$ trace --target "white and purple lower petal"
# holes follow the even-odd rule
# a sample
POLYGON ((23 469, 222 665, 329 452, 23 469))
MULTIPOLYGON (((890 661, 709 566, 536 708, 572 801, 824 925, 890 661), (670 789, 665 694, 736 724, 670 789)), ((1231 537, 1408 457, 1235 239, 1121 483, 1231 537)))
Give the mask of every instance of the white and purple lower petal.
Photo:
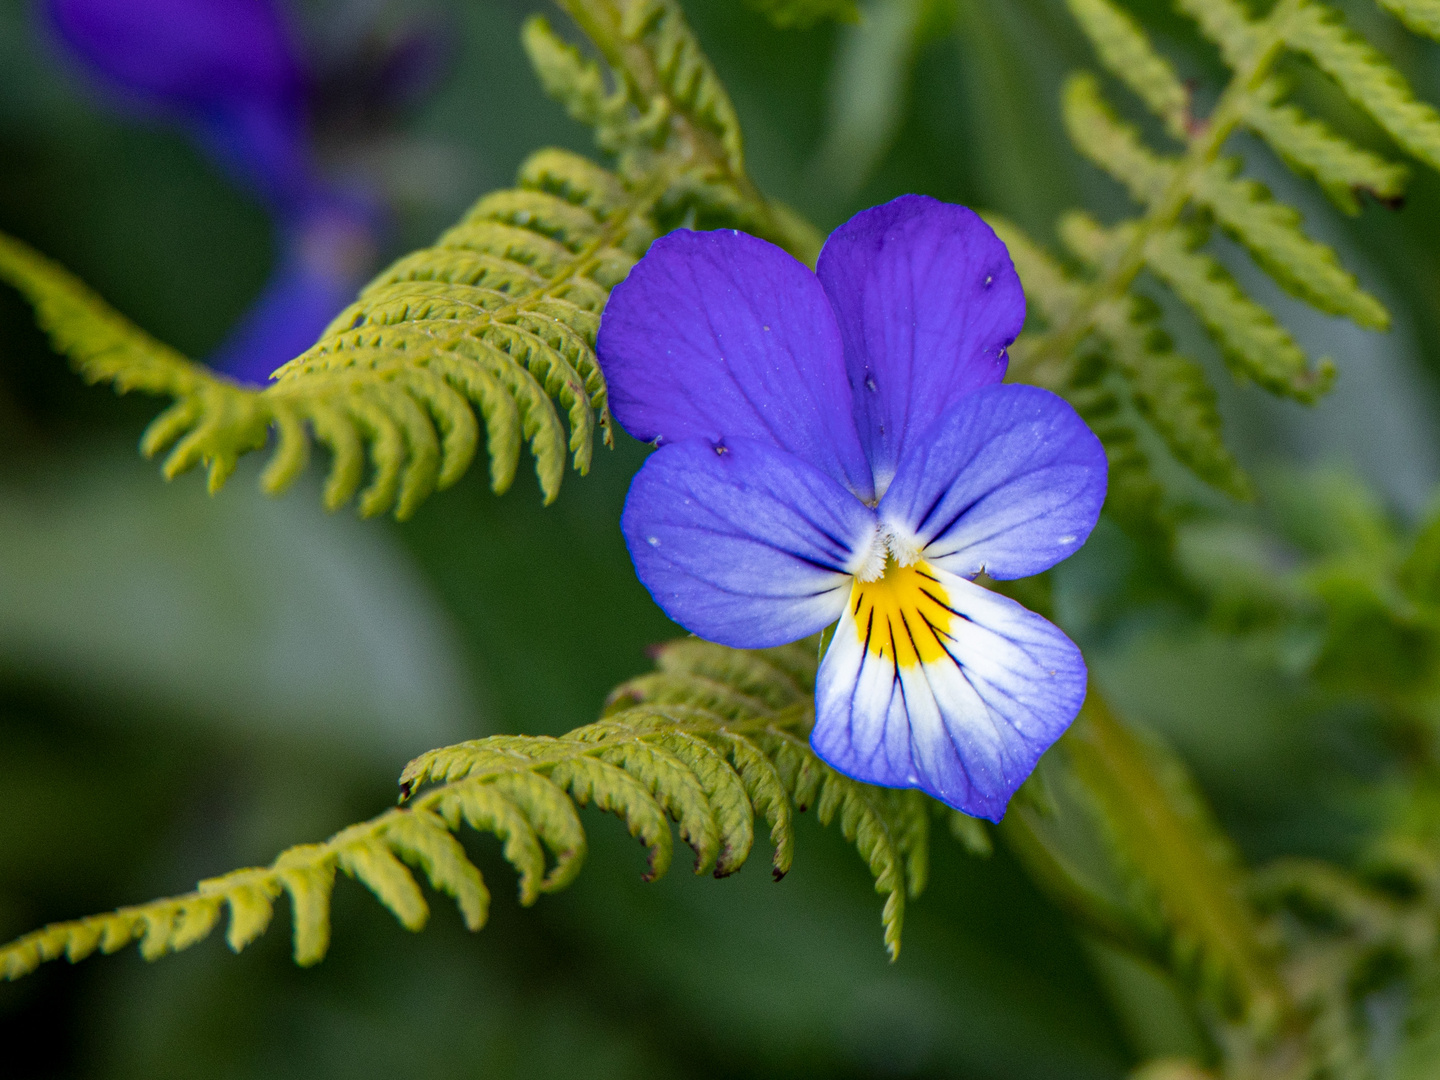
POLYGON ((886 786, 919 788, 965 813, 998 821, 1016 790, 1076 716, 1085 697, 1087 672, 1080 650, 1055 626, 1009 599, 942 570, 923 566, 925 601, 892 609, 888 618, 867 617, 862 585, 858 584, 820 668, 816 690, 816 721, 811 740, 816 753, 838 770, 859 780, 886 786))
POLYGON ((810 270, 776 245, 736 231, 696 232, 680 229, 658 240, 609 297, 598 333, 597 354, 609 386, 609 404, 623 428, 639 440, 660 445, 691 439, 753 439, 793 453, 867 500, 874 498, 871 473, 857 434, 839 331, 824 290, 810 270))
POLYGON ((844 343, 845 362, 855 400, 856 423, 874 474, 877 493, 882 494, 908 451, 947 408, 969 392, 1001 381, 1007 366, 1006 350, 1024 324, 1025 298, 1006 248, 986 223, 969 209, 909 194, 857 214, 828 237, 818 261, 817 274, 832 304, 844 343))
POLYGON ((732 439, 719 444, 693 439, 663 447, 649 458, 631 485, 622 516, 622 531, 640 579, 666 614, 689 631, 714 642, 740 648, 768 647, 795 641, 819 630, 838 618, 849 594, 852 573, 871 549, 877 529, 874 512, 831 477, 789 453, 754 440, 732 439))
POLYGON ((920 440, 910 446, 896 476, 877 509, 881 521, 904 548, 953 573, 970 578, 983 571, 996 579, 1012 579, 1042 572, 1078 550, 1096 524, 1107 489, 1107 460, 1100 441, 1068 403, 1046 390, 1016 383, 984 388, 956 403, 920 440))

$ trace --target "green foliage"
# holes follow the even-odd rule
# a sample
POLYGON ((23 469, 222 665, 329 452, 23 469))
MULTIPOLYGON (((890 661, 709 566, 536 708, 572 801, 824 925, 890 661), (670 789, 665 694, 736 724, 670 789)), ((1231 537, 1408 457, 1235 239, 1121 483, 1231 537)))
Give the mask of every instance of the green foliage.
POLYGON ((748 0, 751 6, 763 14, 776 26, 782 29, 805 29, 828 20, 851 23, 860 21, 860 13, 854 0, 748 0))
POLYGON ((1296 172, 1313 178, 1337 207, 1347 214, 1355 215, 1360 212, 1359 194, 1366 193, 1381 201, 1392 202, 1401 198, 1408 172, 1403 166, 1388 161, 1338 135, 1320 121, 1307 116, 1293 104, 1277 102, 1284 92, 1282 84, 1274 79, 1266 81, 1245 104, 1244 124, 1259 136, 1296 172))
POLYGON ((1277 26, 1285 46, 1305 54, 1406 151, 1433 168, 1440 168, 1440 116, 1432 106, 1417 100, 1405 79, 1376 49, 1346 25, 1342 15, 1332 7, 1312 0, 1301 0, 1288 6, 1277 26))
POLYGON ((1236 1025, 1246 1038, 1265 1039, 1274 1034, 1292 1010, 1289 997, 1256 918, 1244 900, 1245 871, 1179 759, 1154 737, 1124 725, 1093 690, 1078 720, 1062 740, 1051 764, 1053 778, 1066 791, 1063 805, 1030 802, 1015 809, 1003 824, 1005 837, 1055 899, 1091 931, 1170 970, 1213 1009, 1219 1023, 1236 1025), (1088 869, 1074 862, 1075 841, 1065 835, 1062 813, 1092 820, 1108 856, 1106 866, 1088 869))
POLYGON ((907 87, 914 61, 936 4, 931 0, 872 0, 864 6, 861 22, 841 29, 828 88, 828 111, 825 137, 817 153, 815 171, 827 189, 841 195, 853 195, 865 183, 892 142, 903 119, 907 87))
POLYGON ((361 513, 408 516, 433 489, 455 483, 468 467, 480 441, 477 414, 485 421, 493 489, 503 492, 514 478, 522 442, 529 443, 546 500, 556 496, 568 456, 581 472, 589 467, 596 419, 609 438, 604 381, 593 354, 594 333, 609 287, 623 277, 655 232, 647 213, 654 198, 628 190, 617 178, 582 159, 560 151, 540 151, 522 167, 518 188, 486 196, 433 247, 410 254, 380 274, 307 352, 284 366, 264 390, 241 387, 155 341, 114 311, 65 271, 14 240, 0 238, 0 275, 30 300, 57 350, 67 354, 86 380, 175 397, 175 403, 152 423, 141 442, 147 456, 170 449, 163 471, 168 478, 205 463, 212 492, 224 484, 241 454, 264 447, 274 431, 274 451, 261 483, 267 492, 282 492, 306 467, 312 437, 332 452, 324 503, 332 509, 351 499, 371 474, 358 500, 361 513), (568 414, 569 436, 556 411, 557 401, 568 414))
MULTIPOLYGON (((1187 405, 1188 423, 1179 422, 1180 416, 1158 420, 1157 427, 1175 455, 1217 483, 1239 493, 1246 491, 1246 480, 1219 437, 1220 420, 1214 405, 1214 396, 1197 365, 1174 352, 1166 340, 1142 331, 1136 320, 1149 318, 1136 298, 1122 298, 1096 308, 1096 331, 1109 341, 1115 358, 1112 365, 1093 349, 1076 353, 1075 361, 1028 377, 1063 393, 1104 444, 1109 462, 1108 510, 1121 521, 1137 531, 1148 531, 1159 518, 1163 490, 1152 474, 1147 456, 1137 437, 1136 426, 1140 412, 1151 412, 1163 394, 1187 405), (1131 379, 1132 392, 1126 396, 1116 386, 1112 366, 1122 366, 1131 379), (1164 373, 1186 376, 1180 384, 1166 379, 1164 373)), ((1052 326, 1071 319, 1090 303, 1082 286, 1068 277, 1061 266, 1010 222, 992 217, 989 221, 1006 244, 1026 290, 1031 312, 1052 326)), ((1013 350, 1017 364, 1032 340, 1023 335, 1013 350)))
MULTIPOLYGON (((1280 673, 1311 680, 1311 693, 1343 703, 1348 713, 1374 722, 1396 759, 1365 801, 1377 827, 1352 868, 1319 860, 1286 858, 1252 872, 1240 860, 1178 758, 1152 736, 1119 722, 1093 690, 1079 719, 1041 766, 1042 793, 1016 803, 1000 832, 1033 876, 1082 927, 1171 974, 1195 999, 1224 1075, 1286 1075, 1354 1080, 1430 1075, 1440 1026, 1440 796, 1440 750, 1435 724, 1440 698, 1440 616, 1435 589, 1440 514, 1433 513, 1412 530, 1401 529, 1367 489, 1343 473, 1292 474, 1269 471, 1259 475, 1263 509, 1180 525, 1175 550, 1178 566, 1208 604, 1216 625, 1244 634, 1280 673)), ((1209 1076, 1197 1063, 1155 1062, 1142 1075, 1209 1076)))
POLYGON ((1395 770, 1375 790, 1376 830, 1352 870, 1312 859, 1283 859, 1253 875, 1247 887, 1267 920, 1266 935, 1282 951, 1282 970, 1295 1006, 1311 1018, 1296 1038, 1308 1060, 1323 1062, 1337 1078, 1420 1077, 1432 1071, 1440 1013, 1440 846, 1440 749, 1434 724, 1440 697, 1440 607, 1434 585, 1439 556, 1436 513, 1412 530, 1400 529, 1367 489, 1344 472, 1273 473, 1262 477, 1266 514, 1251 520, 1214 519, 1189 523, 1179 531, 1176 559, 1218 626, 1244 635, 1277 670, 1311 679, 1316 692, 1368 717, 1396 750, 1395 770), (1376 1039, 1394 1039, 1387 1072, 1376 1073, 1376 1039), (1384 1009, 1399 1010, 1392 1036, 1377 1031, 1384 1009))
MULTIPOLYGON (((695 872, 723 877, 740 869, 752 851, 756 814, 768 825, 777 880, 790 869, 794 855, 793 814, 813 807, 823 825, 834 821, 865 860, 883 897, 884 946, 898 957, 906 898, 920 895, 927 881, 931 800, 918 792, 884 790, 843 777, 818 759, 806 741, 813 718, 814 642, 749 653, 685 638, 659 649, 656 670, 616 689, 600 721, 560 737, 494 736, 429 752, 409 763, 401 778, 402 806, 343 830, 324 842, 290 847, 268 867, 243 869, 201 882, 192 893, 46 927, 0 948, 0 975, 13 980, 62 955, 73 963, 98 950, 109 954, 133 942, 151 960, 204 941, 228 910, 227 943, 238 952, 266 931, 280 896, 290 897, 296 963, 317 964, 329 949, 331 892, 338 872, 363 883, 410 931, 423 929, 430 912, 412 869, 457 903, 467 928, 478 931, 486 921, 490 899, 486 884, 454 834, 463 825, 495 836, 518 875, 519 902, 526 905, 573 882, 586 854, 586 837, 576 807, 589 805, 617 815, 648 850, 647 881, 665 874, 673 858, 672 818, 695 855, 695 872)), ((988 843, 982 827, 968 819, 951 827, 972 851, 988 843)))
POLYGON ((282 366, 263 390, 241 387, 186 359, 131 324, 65 271, 12 238, 0 237, 0 278, 30 300, 54 344, 88 380, 175 398, 141 440, 147 456, 171 449, 163 468, 167 479, 204 463, 212 492, 222 487, 242 454, 275 444, 261 484, 268 493, 283 491, 306 467, 312 438, 332 453, 324 504, 333 510, 358 494, 361 514, 409 516, 431 492, 457 482, 474 459, 484 418, 492 488, 502 493, 514 479, 522 442, 531 448, 545 501, 557 496, 568 456, 579 473, 589 470, 596 428, 610 441, 605 383, 593 351, 599 315, 609 293, 660 231, 680 223, 741 227, 783 244, 812 262, 819 249, 819 235, 784 208, 765 201, 745 174, 740 130, 729 98, 673 1, 638 0, 627 4, 588 4, 574 11, 611 66, 610 75, 563 42, 538 17, 525 28, 525 43, 544 85, 580 119, 596 128, 600 147, 618 156, 618 175, 563 150, 540 150, 521 167, 517 187, 482 197, 434 246, 409 254, 379 274, 306 352, 282 366))
POLYGON ((1416 33, 1440 39, 1440 6, 1432 0, 1380 0, 1382 6, 1397 17, 1416 33))
MULTIPOLYGON (((1287 51, 1305 55, 1404 149, 1426 164, 1439 165, 1440 114, 1416 98, 1398 71, 1326 6, 1306 0, 1285 0, 1258 18, 1231 0, 1182 0, 1179 6, 1217 47, 1234 75, 1205 119, 1193 116, 1189 91, 1132 16, 1109 0, 1069 0, 1069 9, 1089 39, 1102 66, 1134 94, 1181 149, 1159 153, 1109 106, 1095 75, 1075 74, 1065 87, 1062 117, 1078 152, 1121 184, 1141 209, 1138 216, 1105 227, 1076 212, 1059 222, 1059 235, 1077 269, 1055 262, 1009 223, 995 223, 1012 251, 1039 321, 1014 347, 1014 376, 1066 393, 1087 416, 1096 411, 1096 386, 1105 387, 1100 434, 1111 456, 1112 509, 1131 522, 1162 519, 1163 497, 1130 417, 1114 398, 1118 385, 1128 387, 1134 415, 1146 419, 1175 458, 1204 480, 1237 496, 1246 497, 1250 484, 1225 446, 1213 395, 1198 365, 1175 351, 1153 304, 1137 291, 1147 270, 1187 306, 1211 337, 1234 375, 1280 395, 1311 403, 1326 391, 1335 373, 1331 360, 1312 363, 1287 329, 1204 247, 1215 225, 1236 241, 1279 286, 1319 310, 1379 331, 1389 327, 1388 312, 1340 263, 1333 250, 1304 233, 1300 212, 1274 199, 1262 184, 1241 174, 1241 162, 1224 154, 1231 135, 1246 127, 1265 140, 1288 165, 1313 178, 1342 209, 1358 213, 1360 192, 1390 201, 1400 196, 1405 170, 1352 143, 1283 99, 1286 90, 1273 71, 1287 51)), ((1406 7, 1413 24, 1425 25, 1427 7, 1406 7)))
POLYGON ((1265 479, 1268 513, 1256 521, 1210 519, 1191 522, 1180 531, 1176 551, 1179 567, 1206 600, 1217 625, 1249 634, 1278 664, 1307 673, 1334 695, 1377 699, 1393 723, 1409 729, 1421 745, 1429 745, 1434 695, 1440 690, 1440 597, 1435 592, 1437 514, 1411 533, 1400 530, 1363 486, 1342 471, 1301 474, 1274 472, 1265 479))
POLYGON ((579 121, 595 128, 598 146, 617 157, 619 174, 632 184, 644 181, 656 186, 654 212, 663 231, 681 225, 697 228, 737 227, 773 241, 813 266, 823 238, 807 223, 779 203, 765 199, 745 172, 742 136, 732 102, 674 0, 571 0, 561 4, 598 50, 610 72, 561 39, 541 16, 527 21, 522 40, 546 90, 579 121))
POLYGON ((1393 834, 1379 841, 1352 875, 1319 860, 1286 859, 1256 874, 1252 889, 1258 904, 1270 914, 1275 936, 1284 942, 1299 1004, 1314 1018, 1307 1029, 1307 1050, 1313 1059, 1325 1061, 1332 1076, 1357 1079, 1376 1077, 1374 1035, 1367 1013, 1390 998, 1399 1045, 1388 1053, 1389 1067, 1382 1075, 1411 1080, 1433 1074, 1440 1021, 1440 956, 1436 928, 1440 921, 1440 864, 1432 844, 1393 834))

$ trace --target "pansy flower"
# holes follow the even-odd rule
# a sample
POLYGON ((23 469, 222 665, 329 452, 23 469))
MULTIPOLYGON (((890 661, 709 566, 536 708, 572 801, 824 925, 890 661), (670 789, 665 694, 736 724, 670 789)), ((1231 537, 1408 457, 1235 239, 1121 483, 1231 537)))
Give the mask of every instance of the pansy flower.
POLYGON ((1097 520, 1106 489, 1106 458, 1098 440, 1066 401, 1033 385, 1003 384, 1008 348, 1024 322, 1024 295, 1005 246, 973 211, 924 197, 906 196, 859 214, 829 236, 814 272, 769 243, 741 233, 676 231, 660 239, 613 292, 600 323, 598 350, 616 417, 630 434, 657 447, 633 480, 622 516, 623 532, 640 579, 669 617, 702 638, 734 647, 759 648, 794 642, 838 621, 818 671, 812 747, 824 760, 850 777, 885 786, 918 788, 967 813, 999 821, 1011 796, 1081 708, 1088 673, 1078 648, 1053 624, 972 579, 1015 579, 1044 571, 1081 547, 1097 520))

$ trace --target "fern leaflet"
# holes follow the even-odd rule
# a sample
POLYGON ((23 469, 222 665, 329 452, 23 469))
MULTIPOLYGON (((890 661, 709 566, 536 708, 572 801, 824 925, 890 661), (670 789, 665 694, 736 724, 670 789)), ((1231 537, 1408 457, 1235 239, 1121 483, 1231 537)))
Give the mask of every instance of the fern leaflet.
POLYGON ((813 266, 824 237, 781 203, 764 198, 745 171, 742 134, 729 96, 674 0, 560 0, 560 4, 596 47, 611 73, 559 38, 542 16, 529 19, 522 39, 545 88, 580 121, 594 127, 600 148, 616 155, 621 176, 665 175, 668 185, 656 211, 663 229, 683 224, 697 228, 735 227, 773 241, 813 266))
POLYGON ((1273 934, 1282 942, 1297 1002, 1314 1018, 1305 1031, 1305 1049, 1312 1060, 1325 1062, 1335 1076, 1373 1077, 1371 1018, 1366 1016, 1365 996, 1394 990, 1400 979, 1408 989, 1403 1017, 1403 1037, 1393 1056, 1393 1076, 1418 1078, 1433 1070, 1440 1027, 1440 942, 1434 929, 1440 914, 1440 866, 1433 845, 1397 832, 1381 837, 1353 874, 1315 859, 1284 859, 1259 871, 1250 884, 1255 901, 1271 917, 1273 934))

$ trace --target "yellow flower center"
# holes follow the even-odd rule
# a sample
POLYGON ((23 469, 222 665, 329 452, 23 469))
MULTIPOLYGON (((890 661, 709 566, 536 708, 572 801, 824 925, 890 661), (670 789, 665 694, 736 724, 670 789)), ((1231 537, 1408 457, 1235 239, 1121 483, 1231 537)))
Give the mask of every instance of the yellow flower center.
POLYGON ((890 658, 901 667, 936 661, 946 654, 944 642, 950 640, 949 629, 958 617, 950 605, 950 598, 929 564, 922 560, 901 567, 893 558, 887 558, 884 571, 878 579, 868 582, 854 581, 850 603, 857 634, 863 646, 880 658, 890 658))

